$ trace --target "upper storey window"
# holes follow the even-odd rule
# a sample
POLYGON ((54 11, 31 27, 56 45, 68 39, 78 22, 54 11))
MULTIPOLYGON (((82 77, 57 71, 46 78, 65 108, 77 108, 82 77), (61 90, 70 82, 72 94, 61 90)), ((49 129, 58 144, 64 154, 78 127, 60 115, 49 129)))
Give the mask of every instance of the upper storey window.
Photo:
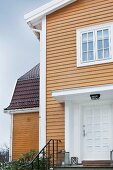
POLYGON ((81 29, 77 30, 77 66, 84 66, 98 64, 105 63, 113 61, 113 55, 111 46, 113 37, 112 34, 112 24, 107 24, 105 25, 104 25, 93 27, 81 29))

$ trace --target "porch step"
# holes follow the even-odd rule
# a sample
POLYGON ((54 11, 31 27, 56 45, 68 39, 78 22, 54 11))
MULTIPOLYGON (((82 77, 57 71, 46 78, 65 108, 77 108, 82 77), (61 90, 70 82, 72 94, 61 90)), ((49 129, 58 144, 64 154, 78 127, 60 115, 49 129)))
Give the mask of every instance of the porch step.
POLYGON ((100 161, 84 161, 83 160, 82 165, 72 165, 63 167, 59 167, 53 169, 55 170, 108 170, 106 169, 110 170, 113 170, 113 166, 111 165, 111 161, 107 160, 102 160, 100 161))
POLYGON ((113 167, 60 167, 58 168, 54 168, 54 170, 113 170, 113 167))
POLYGON ((99 160, 97 161, 83 161, 82 163, 84 167, 111 167, 111 161, 109 160, 99 160))

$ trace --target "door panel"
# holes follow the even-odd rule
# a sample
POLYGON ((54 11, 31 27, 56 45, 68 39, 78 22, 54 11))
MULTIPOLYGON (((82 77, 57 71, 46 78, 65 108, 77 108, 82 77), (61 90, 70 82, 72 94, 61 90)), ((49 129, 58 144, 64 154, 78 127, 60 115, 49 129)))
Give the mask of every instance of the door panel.
POLYGON ((112 137, 111 133, 112 129, 111 122, 111 105, 88 105, 82 107, 83 122, 82 126, 83 134, 83 160, 109 160, 110 158, 110 151, 112 147, 111 148, 112 137))

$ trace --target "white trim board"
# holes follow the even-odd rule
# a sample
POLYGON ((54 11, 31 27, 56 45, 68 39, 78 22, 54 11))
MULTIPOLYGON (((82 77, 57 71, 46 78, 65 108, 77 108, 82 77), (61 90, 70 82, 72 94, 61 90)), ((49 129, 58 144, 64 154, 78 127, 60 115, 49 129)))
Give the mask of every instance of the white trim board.
POLYGON ((38 112, 39 112, 39 107, 35 107, 37 108, 32 108, 20 109, 8 110, 4 110, 4 113, 8 114, 12 114, 25 113, 38 112))
POLYGON ((52 0, 52 1, 32 11, 25 15, 24 14, 24 18, 28 24, 28 22, 34 23, 34 21, 39 22, 41 20, 42 20, 43 17, 56 11, 57 10, 62 8, 78 0, 52 0))
POLYGON ((40 123, 39 128, 39 150, 41 150, 46 144, 46 37, 45 39, 46 35, 46 15, 42 20, 42 31, 40 37, 40 76, 41 74, 40 81, 40 116, 39 125, 40 123))
POLYGON ((12 152, 13 138, 13 114, 11 114, 11 118, 10 129, 10 142, 9 155, 9 162, 13 161, 12 160, 12 152))

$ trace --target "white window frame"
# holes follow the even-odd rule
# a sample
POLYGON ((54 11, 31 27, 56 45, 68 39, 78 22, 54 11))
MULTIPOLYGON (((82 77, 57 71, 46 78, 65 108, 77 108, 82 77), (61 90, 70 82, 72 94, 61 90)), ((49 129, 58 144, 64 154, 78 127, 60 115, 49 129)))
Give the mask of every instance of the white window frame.
MULTIPOLYGON (((91 65, 100 64, 106 63, 113 62, 113 23, 106 23, 108 24, 104 24, 93 26, 80 29, 78 29, 76 30, 77 40, 77 67, 87 66, 91 65), (97 59, 97 45, 94 48, 94 61, 84 63, 86 62, 81 62, 81 57, 82 57, 81 55, 82 51, 81 46, 82 48, 81 41, 81 36, 84 32, 88 33, 86 32, 94 32, 94 30, 98 31, 100 29, 107 29, 109 28, 110 30, 110 56, 112 56, 108 59, 103 59, 101 60, 97 59)), ((96 35, 94 33, 95 38, 93 39, 96 40, 95 44, 97 44, 97 39, 96 35)))

